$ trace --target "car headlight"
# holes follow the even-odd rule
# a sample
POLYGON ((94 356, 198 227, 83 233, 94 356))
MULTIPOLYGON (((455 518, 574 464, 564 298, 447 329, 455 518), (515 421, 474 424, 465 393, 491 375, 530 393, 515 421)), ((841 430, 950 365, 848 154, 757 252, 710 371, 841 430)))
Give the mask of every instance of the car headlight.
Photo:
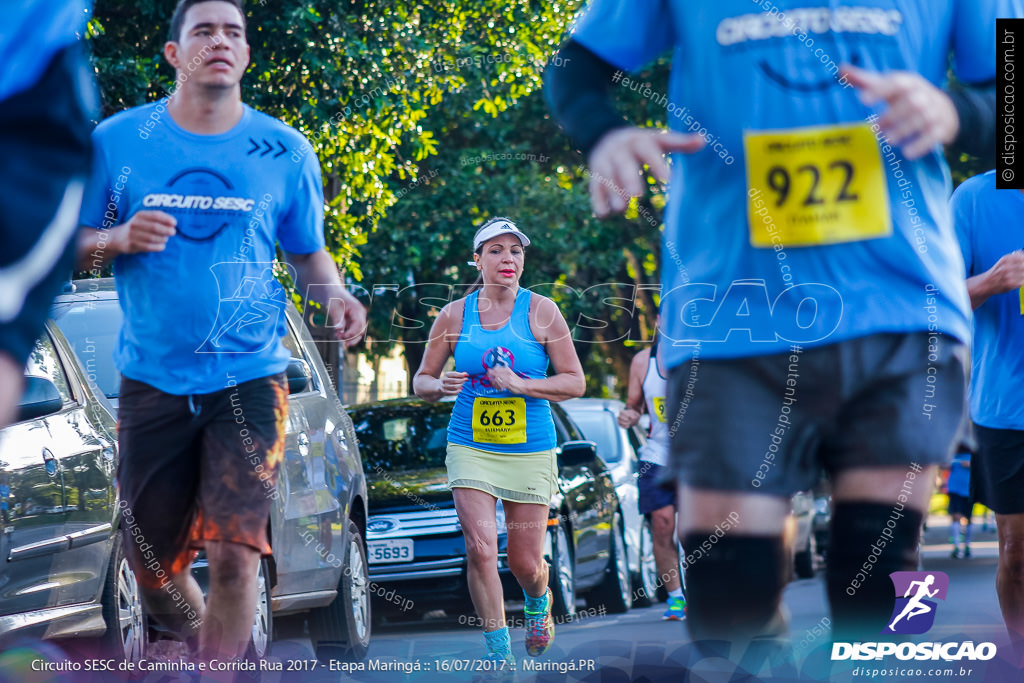
POLYGON ((816 514, 825 516, 830 514, 830 503, 828 498, 819 498, 814 501, 814 506, 816 514))

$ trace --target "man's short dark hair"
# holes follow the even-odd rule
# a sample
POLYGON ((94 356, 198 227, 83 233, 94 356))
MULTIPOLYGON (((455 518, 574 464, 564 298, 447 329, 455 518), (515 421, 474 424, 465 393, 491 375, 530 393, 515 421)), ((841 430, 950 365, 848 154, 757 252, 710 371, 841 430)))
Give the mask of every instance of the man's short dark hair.
POLYGON ((237 8, 242 18, 242 24, 245 29, 245 17, 244 0, 180 0, 176 6, 170 22, 168 34, 168 40, 172 42, 180 42, 180 40, 186 13, 192 6, 204 2, 213 1, 226 2, 237 8))

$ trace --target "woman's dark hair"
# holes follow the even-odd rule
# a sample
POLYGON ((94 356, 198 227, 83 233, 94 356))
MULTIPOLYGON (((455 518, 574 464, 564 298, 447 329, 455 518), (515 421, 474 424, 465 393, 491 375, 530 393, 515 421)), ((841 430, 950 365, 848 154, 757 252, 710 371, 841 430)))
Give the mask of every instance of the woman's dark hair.
POLYGON ((182 29, 187 11, 193 6, 200 3, 212 1, 225 2, 234 6, 239 12, 242 18, 242 25, 244 30, 246 21, 245 17, 244 0, 180 0, 175 8, 170 21, 168 33, 168 40, 171 42, 180 42, 182 29))
MULTIPOLYGON (((474 243, 478 234, 492 224, 499 222, 506 222, 514 225, 514 222, 510 218, 500 217, 493 217, 480 226, 474 233, 474 243)), ((471 286, 467 293, 467 296, 480 289, 483 287, 482 273, 477 276, 476 280, 471 286)), ((473 251, 476 254, 482 254, 483 243, 473 251)))

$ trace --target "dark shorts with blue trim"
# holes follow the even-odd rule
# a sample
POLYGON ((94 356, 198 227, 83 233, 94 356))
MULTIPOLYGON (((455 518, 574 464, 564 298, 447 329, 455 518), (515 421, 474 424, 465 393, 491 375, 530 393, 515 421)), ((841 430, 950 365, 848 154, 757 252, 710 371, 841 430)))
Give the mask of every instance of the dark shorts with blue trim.
POLYGON ((0 226, 0 273, 3 277, 3 290, 0 294, 0 351, 22 366, 26 363, 61 284, 71 278, 74 264, 74 243, 85 177, 90 165, 93 89, 81 46, 73 46, 57 54, 36 84, 0 102, 0 226))
POLYGON ((672 462, 679 483, 700 489, 755 493, 786 497, 817 485, 822 470, 831 475, 848 469, 921 466, 947 463, 966 436, 966 389, 967 347, 947 335, 923 333, 879 334, 813 348, 794 347, 790 352, 737 359, 690 360, 670 372, 668 418, 670 422, 672 462))
POLYGON ((641 514, 646 515, 667 506, 676 506, 676 486, 672 481, 665 482, 664 478, 668 475, 668 468, 657 464, 641 460, 638 464, 638 507, 641 514))
POLYGON ((276 488, 277 475, 284 452, 288 398, 287 384, 284 373, 236 384, 228 380, 224 389, 208 394, 184 396, 168 394, 145 383, 126 378, 122 380, 119 409, 119 444, 118 485, 125 552, 139 582, 150 588, 160 587, 167 577, 184 571, 207 541, 226 541, 250 546, 265 555, 271 554, 267 529, 272 503, 279 498, 276 488))
POLYGON ((970 483, 972 499, 991 509, 997 514, 1015 514, 1024 513, 1024 430, 988 428, 974 423, 978 447, 976 457, 972 458, 970 483))

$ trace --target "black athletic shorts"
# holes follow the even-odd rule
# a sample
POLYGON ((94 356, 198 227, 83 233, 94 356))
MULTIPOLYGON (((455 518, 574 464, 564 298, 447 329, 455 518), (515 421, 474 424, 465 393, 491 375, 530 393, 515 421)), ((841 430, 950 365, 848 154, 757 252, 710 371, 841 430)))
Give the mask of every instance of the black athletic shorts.
POLYGON ((284 453, 287 410, 287 385, 284 373, 232 385, 214 393, 185 396, 167 394, 145 383, 126 378, 122 380, 119 408, 119 444, 118 485, 125 552, 139 582, 151 588, 160 587, 167 578, 187 568, 206 541, 227 541, 251 546, 266 555, 271 554, 267 529, 272 502, 279 497, 276 489, 277 473, 284 453))
POLYGON ((830 475, 848 469, 948 463, 962 438, 967 423, 965 402, 967 350, 963 343, 941 334, 936 349, 930 350, 928 333, 874 335, 828 345, 778 354, 735 359, 692 360, 670 371, 668 415, 673 463, 680 483, 699 489, 757 493, 786 497, 817 485, 822 469, 830 475))
POLYGON ((74 249, 81 199, 90 163, 90 135, 95 96, 81 46, 74 45, 56 55, 39 81, 29 88, 0 102, 0 283, 0 352, 10 356, 22 366, 27 360, 62 283, 72 276, 74 249))
POLYGON ((1020 430, 988 428, 975 423, 974 427, 978 445, 976 457, 972 458, 970 483, 972 498, 977 502, 988 507, 998 514, 1011 514, 1024 513, 1024 431, 1020 430))
POLYGON ((638 469, 638 508, 640 513, 646 515, 664 507, 676 505, 676 486, 674 482, 666 482, 665 478, 668 474, 666 467, 646 461, 640 460, 637 465, 638 469))
POLYGON ((961 516, 966 518, 969 524, 972 513, 973 503, 970 497, 948 492, 948 502, 947 511, 950 516, 961 516))

